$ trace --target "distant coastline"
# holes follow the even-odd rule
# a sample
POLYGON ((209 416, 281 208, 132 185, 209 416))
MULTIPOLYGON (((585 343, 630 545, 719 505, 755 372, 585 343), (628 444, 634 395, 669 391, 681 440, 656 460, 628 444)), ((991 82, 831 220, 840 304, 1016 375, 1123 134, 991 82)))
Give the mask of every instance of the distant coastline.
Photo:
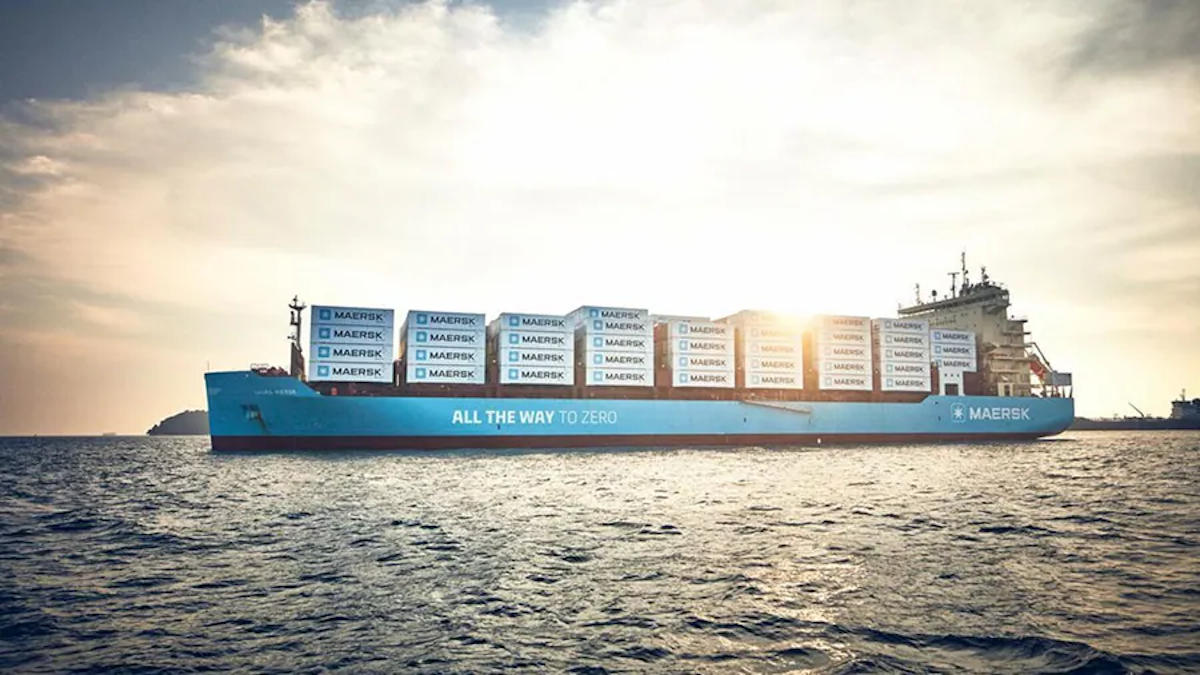
POLYGON ((207 435, 209 431, 207 411, 201 410, 188 410, 176 414, 161 421, 145 433, 150 436, 177 435, 207 435))

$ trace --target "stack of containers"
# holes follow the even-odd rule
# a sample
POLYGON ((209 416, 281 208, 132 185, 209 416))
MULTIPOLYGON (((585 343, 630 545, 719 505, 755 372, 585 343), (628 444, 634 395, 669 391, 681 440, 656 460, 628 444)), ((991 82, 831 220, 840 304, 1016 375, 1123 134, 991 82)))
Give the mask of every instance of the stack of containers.
POLYGON ((438 312, 415 310, 409 312, 401 330, 401 348, 405 361, 404 377, 406 383, 451 384, 484 384, 486 380, 486 327, 484 314, 438 312))
POLYGON ((964 372, 975 372, 977 368, 977 353, 975 332, 971 331, 947 330, 934 328, 930 333, 933 362, 938 366, 940 377, 940 394, 947 395, 947 385, 957 385, 958 393, 963 393, 964 372))
POLYGON ((562 385, 573 385, 575 377, 575 346, 572 329, 566 316, 552 315, 503 313, 489 325, 489 339, 498 363, 498 380, 499 384, 562 385))
POLYGON ((582 365, 582 384, 590 386, 621 386, 654 387, 654 326, 647 309, 583 306, 568 314, 568 325, 572 326, 575 335, 576 355, 582 365))
POLYGON ((667 321, 662 327, 662 361, 669 375, 669 385, 675 387, 700 387, 733 388, 735 384, 735 366, 734 327, 730 324, 713 322, 708 320, 677 319, 667 321))
POLYGON ((798 319, 756 310, 745 310, 720 321, 732 325, 735 329, 735 362, 737 370, 737 385, 742 388, 799 390, 804 388, 804 368, 803 327, 798 319))
POLYGON ((928 321, 923 319, 876 319, 872 326, 872 343, 877 356, 881 392, 931 392, 932 386, 929 329, 928 321))
POLYGON ((873 391, 873 361, 871 345, 871 322, 869 317, 831 315, 820 315, 815 317, 812 326, 814 357, 819 389, 827 391, 873 391))
POLYGON ((387 309, 328 306, 313 306, 310 339, 308 380, 316 382, 369 382, 390 383, 393 379, 394 309, 387 309))

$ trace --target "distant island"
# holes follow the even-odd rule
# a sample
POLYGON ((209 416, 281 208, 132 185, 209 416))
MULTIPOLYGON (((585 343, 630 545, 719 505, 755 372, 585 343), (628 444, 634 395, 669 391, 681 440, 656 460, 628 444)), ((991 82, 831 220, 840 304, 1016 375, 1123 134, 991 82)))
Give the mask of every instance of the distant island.
POLYGON ((163 420, 147 431, 147 435, 153 436, 164 435, 207 435, 209 431, 207 411, 202 410, 189 410, 174 415, 163 420))

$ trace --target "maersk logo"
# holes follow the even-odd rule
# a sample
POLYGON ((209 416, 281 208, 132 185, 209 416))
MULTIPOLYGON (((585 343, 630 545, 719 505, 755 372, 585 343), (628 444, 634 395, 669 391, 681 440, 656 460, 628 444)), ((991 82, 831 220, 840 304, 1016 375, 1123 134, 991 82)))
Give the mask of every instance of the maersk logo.
POLYGON ((319 328, 318 333, 319 339, 325 340, 330 339, 331 335, 331 328, 319 328))
POLYGON ((428 315, 424 314, 417 314, 416 319, 416 323, 419 325, 428 325, 429 321, 428 315))
POLYGON ((325 365, 320 365, 317 369, 318 377, 328 377, 330 373, 330 367, 325 365))
POLYGON ((327 321, 331 320, 332 316, 332 311, 328 309, 321 309, 319 312, 319 319, 322 321, 327 321))
POLYGON ((686 373, 681 373, 680 376, 680 382, 683 383, 688 383, 689 379, 689 375, 686 373))
POLYGON ((603 355, 601 354, 595 354, 593 358, 593 363, 599 365, 603 363, 603 355))
POLYGON ((519 344, 520 340, 520 335, 513 333, 509 333, 509 343, 514 345, 519 344))
POLYGON ((604 378, 603 372, 595 371, 597 372, 593 372, 593 380, 596 382, 603 382, 604 378))
POLYGON ((593 346, 597 348, 603 347, 603 337, 594 337, 593 342, 593 346))
POLYGON ((508 374, 509 380, 514 380, 519 379, 519 370, 514 368, 509 370, 508 374))
POLYGON ((519 317, 515 316, 509 317, 509 325, 512 327, 519 327, 520 321, 519 317))
POLYGON ((423 343, 428 341, 428 333, 425 331, 416 331, 416 342, 423 343))
POLYGON ((686 368, 688 364, 688 361, 686 357, 681 357, 679 360, 679 366, 683 368, 686 368))
POLYGON ((954 423, 962 423, 966 421, 966 406, 960 403, 955 403, 951 405, 951 418, 954 423))
POLYGON ((600 316, 599 310, 595 309, 591 309, 589 312, 589 318, 596 318, 600 316))
POLYGON ((415 369, 415 379, 425 379, 427 376, 427 369, 423 367, 419 367, 415 369))
POLYGON ((318 346, 318 358, 330 358, 330 348, 326 346, 318 346))
POLYGON ((419 361, 423 361, 427 360, 428 356, 428 351, 423 349, 419 349, 415 351, 415 359, 419 361))
POLYGON ((679 343, 679 350, 682 351, 687 351, 688 349, 688 341, 686 340, 680 340, 679 343))
POLYGON ((1030 420, 1029 408, 1025 407, 970 407, 968 414, 970 420, 1030 420))

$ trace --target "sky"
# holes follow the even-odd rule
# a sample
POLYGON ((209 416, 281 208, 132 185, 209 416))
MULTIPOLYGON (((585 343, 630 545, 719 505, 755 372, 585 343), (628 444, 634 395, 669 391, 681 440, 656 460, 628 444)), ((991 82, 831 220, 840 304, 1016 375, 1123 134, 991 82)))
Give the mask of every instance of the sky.
POLYGON ((10 0, 0 4, 0 434, 141 433, 168 414, 204 406, 203 372, 287 362, 288 302, 451 311, 565 313, 585 303, 645 308, 657 313, 721 316, 746 308, 890 317, 921 288, 944 293, 962 250, 976 279, 980 265, 1012 292, 1013 307, 1056 369, 1073 372, 1079 415, 1166 414, 1184 386, 1200 395, 1200 74, 1200 4, 1186 1, 1050 0, 1041 3, 859 0, 454 3, 249 1, 241 2, 10 0))

